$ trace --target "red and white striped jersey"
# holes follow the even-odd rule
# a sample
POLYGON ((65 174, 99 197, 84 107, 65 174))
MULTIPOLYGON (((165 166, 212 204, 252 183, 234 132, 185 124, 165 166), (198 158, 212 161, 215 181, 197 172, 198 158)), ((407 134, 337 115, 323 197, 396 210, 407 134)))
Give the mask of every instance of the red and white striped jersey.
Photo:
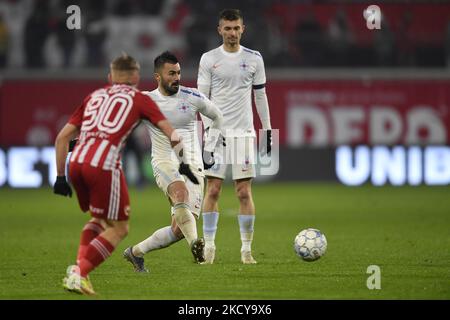
POLYGON ((158 107, 151 98, 143 94, 137 89, 128 85, 122 84, 117 84, 99 89, 88 95, 72 115, 68 122, 80 128, 80 133, 79 140, 72 153, 70 160, 71 162, 88 163, 93 167, 97 167, 104 170, 111 170, 121 167, 121 163, 120 154, 127 138, 132 131, 139 123, 141 119, 146 119, 155 125, 165 118, 158 107))

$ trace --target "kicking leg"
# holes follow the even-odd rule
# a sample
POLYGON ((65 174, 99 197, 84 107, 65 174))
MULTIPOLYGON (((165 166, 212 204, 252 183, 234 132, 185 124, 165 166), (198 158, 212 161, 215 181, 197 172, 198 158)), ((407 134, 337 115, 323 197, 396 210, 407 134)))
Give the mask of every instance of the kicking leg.
POLYGON ((149 237, 136 245, 133 246, 126 249, 123 254, 126 260, 133 264, 136 272, 148 272, 144 265, 144 260, 143 256, 148 252, 160 249, 167 247, 180 240, 184 237, 181 231, 176 224, 175 220, 172 216, 172 222, 171 226, 167 226, 159 229, 156 231, 149 237))
POLYGON ((195 261, 199 263, 204 263, 204 238, 198 238, 196 220, 194 214, 192 213, 188 204, 189 202, 189 193, 185 183, 180 181, 176 181, 169 185, 168 189, 168 193, 173 204, 173 217, 175 221, 188 243, 194 256, 195 261))

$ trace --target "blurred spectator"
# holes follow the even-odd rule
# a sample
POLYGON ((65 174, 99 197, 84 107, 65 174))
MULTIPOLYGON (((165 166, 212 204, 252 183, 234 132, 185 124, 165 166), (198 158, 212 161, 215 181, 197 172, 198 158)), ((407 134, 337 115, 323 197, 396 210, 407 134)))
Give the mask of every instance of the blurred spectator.
POLYGON ((190 12, 189 18, 187 19, 185 33, 186 43, 188 50, 184 64, 189 65, 198 66, 199 61, 202 54, 215 46, 216 42, 218 47, 220 37, 217 33, 217 19, 220 9, 214 1, 210 1, 204 2, 196 0, 185 0, 190 12))
POLYGON ((299 50, 301 65, 304 66, 318 66, 324 63, 324 45, 323 32, 322 28, 316 19, 313 12, 309 11, 304 19, 300 20, 296 28, 295 33, 295 41, 297 45, 297 49, 299 50))
POLYGON ((354 40, 353 34, 350 28, 346 13, 343 9, 337 11, 335 16, 328 26, 327 34, 330 52, 329 63, 335 66, 343 66, 348 65, 349 61, 348 62, 349 53, 352 48, 354 40))
POLYGON ((76 31, 68 29, 66 23, 67 18, 66 9, 68 7, 72 4, 73 0, 64 0, 60 3, 60 7, 56 11, 55 23, 54 30, 56 34, 57 43, 62 50, 63 58, 63 67, 69 67, 70 63, 74 50, 76 38, 76 31))
POLYGON ((154 16, 159 15, 162 13, 163 5, 164 7, 164 2, 168 2, 168 0, 150 0, 152 1, 144 0, 139 0, 138 3, 139 3, 140 11, 141 13, 154 16))
POLYGON ((245 17, 244 25, 245 23, 245 30, 242 42, 244 46, 251 48, 258 48, 258 52, 259 50, 263 56, 265 61, 270 60, 270 44, 274 39, 270 39, 271 33, 270 35, 269 23, 268 18, 264 16, 265 8, 268 5, 262 0, 253 0, 246 2, 248 5, 246 11, 242 11, 245 17))
MULTIPOLYGON (((165 50, 169 50, 177 52, 184 50, 185 38, 183 34, 179 33, 171 33, 168 28, 167 19, 175 15, 176 4, 176 0, 163 1, 160 15, 143 15, 140 8, 141 1, 133 0, 119 0, 112 7, 112 15, 107 16, 106 23, 107 32, 104 47, 106 60, 110 60, 122 52, 126 52, 135 57, 140 63, 142 68, 152 67, 153 63, 153 58, 165 50)), ((156 5, 154 10, 157 10, 156 5)))
POLYGON ((9 34, 7 26, 3 19, 3 17, 0 13, 0 68, 4 68, 6 65, 6 61, 8 52, 8 48, 9 34))
POLYGON ((45 67, 43 52, 45 43, 50 33, 49 21, 50 17, 50 13, 49 2, 46 0, 35 0, 33 9, 31 14, 26 22, 25 29, 24 45, 25 51, 26 66, 30 68, 40 68, 45 67))
POLYGON ((87 65, 90 67, 97 67, 102 65, 105 61, 104 53, 103 49, 104 43, 107 37, 107 26, 105 14, 106 11, 105 0, 98 0, 96 1, 90 1, 87 10, 85 25, 85 31, 84 36, 86 41, 87 55, 87 65))
POLYGON ((177 52, 186 63, 196 67, 202 53, 220 44, 220 38, 216 31, 218 13, 226 7, 239 9, 244 13, 247 29, 243 36, 243 45, 258 48, 264 56, 267 67, 315 66, 354 66, 358 67, 395 66, 441 67, 450 63, 450 42, 447 28, 450 6, 427 3, 415 3, 403 7, 386 4, 383 8, 384 17, 391 17, 391 24, 383 20, 381 30, 367 30, 357 26, 363 26, 360 13, 356 14, 350 1, 338 5, 325 1, 317 6, 316 1, 280 0, 230 0, 225 3, 205 0, 16 0, 0 0, 0 66, 15 67, 26 67, 80 66, 99 67, 107 62, 109 55, 116 55, 124 51, 134 55, 145 66, 152 66, 154 56, 167 49, 177 52), (66 29, 67 13, 63 9, 72 4, 80 5, 82 14, 82 31, 78 32, 66 29))
POLYGON ((401 20, 400 21, 400 25, 398 29, 396 42, 397 44, 397 60, 399 65, 404 66, 413 66, 415 63, 415 54, 414 35, 412 31, 413 23, 413 16, 410 10, 405 11, 401 20))
POLYGON ((113 9, 113 14, 117 16, 127 17, 138 11, 137 5, 136 1, 130 0, 117 0, 113 9))
POLYGON ((31 12, 33 5, 32 0, 5 0, 0 2, 0 12, 3 17, 3 20, 8 30, 8 46, 7 67, 21 67, 25 64, 24 35, 25 24, 31 12))
POLYGON ((374 40, 374 48, 376 55, 377 65, 382 66, 390 66, 394 65, 395 57, 395 37, 391 30, 390 25, 388 21, 385 16, 382 16, 381 29, 375 31, 374 40))
POLYGON ((298 64, 298 60, 294 62, 295 54, 291 54, 291 38, 289 34, 283 30, 283 23, 282 18, 279 14, 274 14, 269 6, 264 13, 266 20, 268 31, 266 35, 268 46, 267 52, 263 52, 265 62, 267 66, 284 67, 292 66, 298 64))
POLYGON ((212 29, 209 25, 207 17, 204 15, 195 15, 192 17, 192 24, 187 27, 186 34, 186 40, 188 48, 190 49, 188 54, 186 63, 191 64, 198 64, 199 61, 202 54, 212 48, 208 48, 208 37, 204 34, 207 34, 208 29, 212 29))

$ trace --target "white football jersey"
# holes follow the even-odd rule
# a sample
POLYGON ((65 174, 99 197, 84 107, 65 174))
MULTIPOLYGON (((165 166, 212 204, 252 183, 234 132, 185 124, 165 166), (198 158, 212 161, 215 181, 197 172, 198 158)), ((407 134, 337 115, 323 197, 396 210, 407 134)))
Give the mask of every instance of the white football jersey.
MULTIPOLYGON (((181 137, 189 163, 199 168, 203 168, 203 164, 199 138, 199 134, 197 116, 197 111, 211 119, 214 119, 220 116, 220 111, 202 94, 197 89, 180 86, 179 90, 176 94, 169 96, 165 96, 160 92, 158 88, 152 91, 142 91, 142 93, 151 97, 153 101, 157 104, 163 114, 181 137)), ((161 130, 148 121, 144 121, 151 136, 152 146, 152 165, 156 165, 161 161, 174 161, 178 162, 176 155, 173 151, 169 140, 161 130)))
POLYGON ((253 122, 252 99, 252 89, 254 85, 256 89, 266 84, 266 79, 263 58, 259 52, 241 46, 238 52, 233 53, 227 52, 221 46, 203 54, 200 61, 197 84, 199 86, 206 85, 210 87, 210 99, 221 111, 223 115, 222 132, 225 136, 255 136, 255 132, 253 122))

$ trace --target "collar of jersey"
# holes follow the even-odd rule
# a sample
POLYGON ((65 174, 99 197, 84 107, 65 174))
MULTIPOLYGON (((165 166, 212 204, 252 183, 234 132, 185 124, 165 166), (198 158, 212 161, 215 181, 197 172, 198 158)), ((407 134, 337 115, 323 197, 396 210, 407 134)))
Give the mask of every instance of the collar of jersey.
POLYGON ((235 57, 239 55, 243 50, 243 46, 241 44, 238 51, 236 52, 228 52, 224 49, 223 45, 221 46, 220 47, 220 51, 225 55, 231 57, 235 57))

